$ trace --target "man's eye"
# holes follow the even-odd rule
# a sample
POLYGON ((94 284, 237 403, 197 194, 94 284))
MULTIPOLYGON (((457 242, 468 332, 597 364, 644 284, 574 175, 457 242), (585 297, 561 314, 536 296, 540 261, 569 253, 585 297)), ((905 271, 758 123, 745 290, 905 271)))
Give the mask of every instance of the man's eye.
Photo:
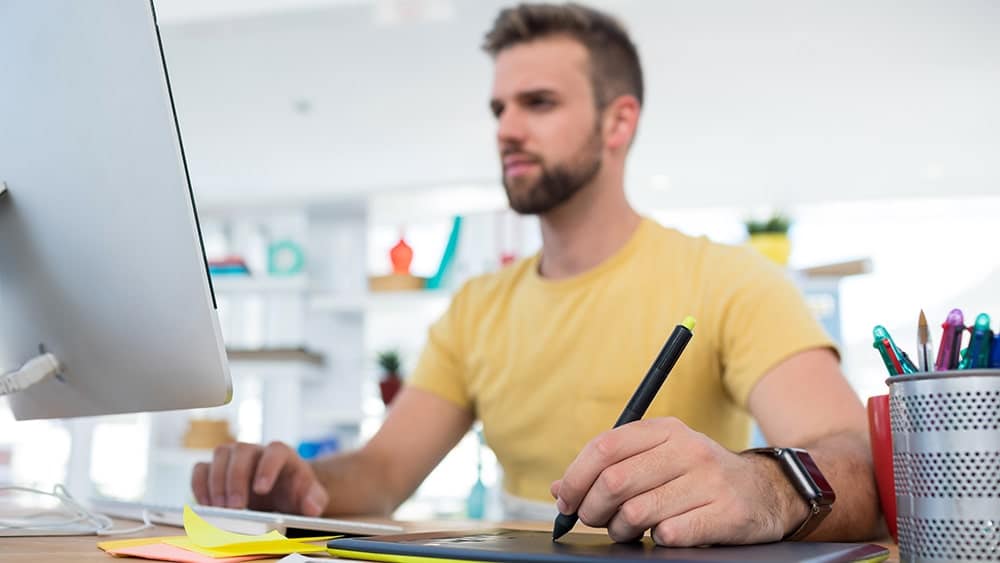
POLYGON ((494 105, 490 107, 491 114, 495 117, 493 118, 499 118, 503 111, 503 106, 498 105, 494 105))
POLYGON ((534 99, 529 101, 529 107, 536 109, 546 109, 550 108, 555 105, 553 100, 548 99, 534 99))

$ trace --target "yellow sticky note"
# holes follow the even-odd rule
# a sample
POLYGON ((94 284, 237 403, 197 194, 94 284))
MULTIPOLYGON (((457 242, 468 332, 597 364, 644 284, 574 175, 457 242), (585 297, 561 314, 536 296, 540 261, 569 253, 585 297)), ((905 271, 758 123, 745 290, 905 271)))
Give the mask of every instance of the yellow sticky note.
POLYGON ((164 543, 212 557, 234 557, 246 555, 283 555, 293 553, 311 553, 325 550, 324 546, 311 544, 306 542, 329 540, 336 536, 289 539, 273 530, 265 534, 255 535, 238 534, 220 529, 201 518, 189 507, 185 505, 183 517, 187 537, 182 536, 164 539, 164 543))
POLYGON ((118 549, 128 548, 164 542, 168 540, 181 539, 185 539, 185 536, 167 536, 163 537, 150 537, 114 540, 98 542, 97 546, 104 551, 114 551, 118 549))
POLYGON ((185 505, 183 513, 183 523, 188 538, 196 545, 207 548, 219 547, 251 542, 265 542, 288 539, 274 529, 265 534, 255 535, 238 534, 220 529, 207 522, 195 513, 189 506, 185 505))
POLYGON ((188 538, 178 538, 168 540, 164 543, 212 557, 222 558, 227 557, 235 557, 247 555, 285 555, 293 553, 314 553, 324 551, 325 547, 321 545, 317 545, 284 539, 279 540, 255 542, 247 542, 209 548, 197 545, 188 538))

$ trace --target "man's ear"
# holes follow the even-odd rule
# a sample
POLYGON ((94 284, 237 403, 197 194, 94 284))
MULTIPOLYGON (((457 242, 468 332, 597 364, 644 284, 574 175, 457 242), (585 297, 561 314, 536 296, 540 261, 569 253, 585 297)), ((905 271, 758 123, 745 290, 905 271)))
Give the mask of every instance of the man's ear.
POLYGON ((614 150, 621 148, 628 148, 635 134, 640 111, 640 105, 637 99, 631 95, 623 95, 612 100, 604 110, 602 129, 603 137, 607 148, 614 150))

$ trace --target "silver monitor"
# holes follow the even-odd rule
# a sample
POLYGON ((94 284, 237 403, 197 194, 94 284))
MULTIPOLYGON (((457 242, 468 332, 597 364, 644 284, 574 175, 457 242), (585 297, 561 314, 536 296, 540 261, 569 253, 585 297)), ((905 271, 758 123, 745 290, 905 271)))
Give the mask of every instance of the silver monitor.
POLYGON ((69 417, 217 406, 231 399, 232 389, 182 147, 152 5, 145 1, 0 0, 0 180, 8 191, 0 197, 0 377, 16 419, 69 417))

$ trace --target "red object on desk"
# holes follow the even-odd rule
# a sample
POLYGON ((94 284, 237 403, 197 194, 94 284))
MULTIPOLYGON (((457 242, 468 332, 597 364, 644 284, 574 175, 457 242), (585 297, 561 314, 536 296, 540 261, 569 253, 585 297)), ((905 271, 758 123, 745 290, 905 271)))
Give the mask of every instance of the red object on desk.
POLYGON ((881 507, 890 535, 898 544, 897 525, 897 511, 894 481, 892 438, 888 395, 879 395, 868 398, 867 408, 873 465, 881 507))

